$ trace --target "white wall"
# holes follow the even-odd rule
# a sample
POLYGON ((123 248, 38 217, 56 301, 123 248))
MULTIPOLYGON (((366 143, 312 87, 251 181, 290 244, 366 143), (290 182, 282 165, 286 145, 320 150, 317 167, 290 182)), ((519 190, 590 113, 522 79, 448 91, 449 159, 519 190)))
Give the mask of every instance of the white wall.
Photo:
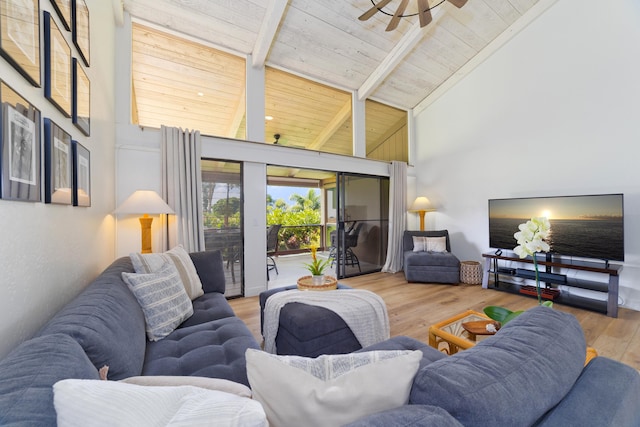
MULTIPOLYGON (((112 3, 102 0, 87 0, 91 23, 91 66, 85 70, 91 82, 91 137, 86 137, 44 97, 44 89, 33 87, 4 59, 0 59, 0 77, 10 86, 40 110, 43 118, 50 118, 90 151, 91 169, 92 206, 87 208, 0 200, 0 222, 2 226, 0 245, 0 357, 4 356, 20 342, 30 337, 57 311, 78 293, 114 259, 114 221, 110 213, 114 208, 114 47, 114 24, 112 3)), ((49 1, 40 1, 40 11, 49 10, 63 29, 49 1)), ((72 49, 73 56, 78 57, 69 31, 65 35, 72 49)), ((44 44, 41 37, 41 62, 44 68, 44 44)), ((41 36, 44 32, 41 12, 41 36)))
POLYGON ((625 262, 620 282, 622 300, 625 306, 640 310, 640 186, 640 143, 639 100, 640 96, 640 3, 634 0, 618 0, 604 4, 595 0, 560 0, 451 89, 416 116, 417 149, 416 156, 417 193, 427 195, 438 207, 438 211, 430 214, 429 228, 447 228, 452 234, 453 251, 462 259, 481 260, 481 252, 488 250, 488 227, 487 200, 493 198, 610 193, 625 193, 625 262))

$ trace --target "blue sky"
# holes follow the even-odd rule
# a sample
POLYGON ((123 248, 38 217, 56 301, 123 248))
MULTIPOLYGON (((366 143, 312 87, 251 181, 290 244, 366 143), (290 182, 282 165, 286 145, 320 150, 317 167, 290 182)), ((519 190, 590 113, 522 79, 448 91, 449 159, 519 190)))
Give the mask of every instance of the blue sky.
MULTIPOLYGON (((274 200, 282 199, 286 202, 291 205, 295 203, 290 200, 290 195, 296 193, 305 197, 308 194, 309 188, 297 187, 273 186, 267 186, 267 194, 271 196, 274 200)), ((320 195, 320 189, 316 189, 316 194, 320 195)))

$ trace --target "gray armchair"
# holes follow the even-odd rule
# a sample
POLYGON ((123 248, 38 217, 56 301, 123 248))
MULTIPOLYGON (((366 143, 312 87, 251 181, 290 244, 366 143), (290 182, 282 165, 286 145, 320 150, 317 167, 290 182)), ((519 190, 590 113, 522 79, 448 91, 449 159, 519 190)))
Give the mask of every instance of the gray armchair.
POLYGON ((459 283, 460 271, 460 262, 456 256, 451 253, 451 249, 449 235, 447 230, 441 230, 437 231, 405 231, 403 237, 404 263, 404 271, 407 282, 440 283, 450 283, 455 284, 459 283), (414 251, 414 245, 413 236, 434 237, 446 237, 446 252, 422 251, 414 251))

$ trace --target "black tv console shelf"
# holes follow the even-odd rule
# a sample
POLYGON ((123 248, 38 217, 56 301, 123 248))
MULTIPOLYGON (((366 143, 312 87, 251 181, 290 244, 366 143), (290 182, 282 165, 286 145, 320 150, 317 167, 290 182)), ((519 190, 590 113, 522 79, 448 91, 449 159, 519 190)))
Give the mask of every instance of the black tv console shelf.
MULTIPOLYGON (((611 317, 618 317, 618 300, 619 274, 622 269, 622 265, 615 265, 610 263, 567 260, 556 261, 545 259, 537 259, 538 268, 541 276, 540 280, 543 287, 545 283, 552 288, 554 284, 600 292, 606 295, 606 300, 602 300, 571 294, 567 292, 561 292, 553 301, 559 303, 601 312, 611 317), (602 274, 608 277, 607 281, 578 280, 563 274, 551 272, 552 267, 564 270, 576 270, 602 274)), ((535 270, 533 266, 533 259, 529 257, 522 259, 516 256, 502 255, 497 255, 493 253, 484 253, 485 265, 482 287, 486 289, 493 289, 520 294, 521 285, 500 280, 500 275, 530 279, 535 278, 535 270), (513 268, 499 265, 499 261, 508 261, 531 265, 531 268, 513 268), (489 283, 490 276, 494 281, 489 283)))

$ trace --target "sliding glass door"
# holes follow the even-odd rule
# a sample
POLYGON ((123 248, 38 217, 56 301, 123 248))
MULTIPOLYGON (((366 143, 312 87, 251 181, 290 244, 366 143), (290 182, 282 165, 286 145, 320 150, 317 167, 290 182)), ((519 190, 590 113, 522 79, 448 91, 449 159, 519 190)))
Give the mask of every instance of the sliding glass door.
POLYGON ((203 159, 201 163, 202 171, 203 209, 205 250, 220 250, 222 254, 224 263, 226 283, 225 296, 230 297, 243 295, 243 245, 242 224, 243 220, 242 201, 242 163, 222 160, 203 159))
POLYGON ((389 185, 389 178, 354 174, 341 172, 337 174, 337 230, 330 235, 331 247, 331 256, 335 261, 334 266, 338 278, 352 277, 357 275, 380 271, 385 262, 388 239, 389 185))

